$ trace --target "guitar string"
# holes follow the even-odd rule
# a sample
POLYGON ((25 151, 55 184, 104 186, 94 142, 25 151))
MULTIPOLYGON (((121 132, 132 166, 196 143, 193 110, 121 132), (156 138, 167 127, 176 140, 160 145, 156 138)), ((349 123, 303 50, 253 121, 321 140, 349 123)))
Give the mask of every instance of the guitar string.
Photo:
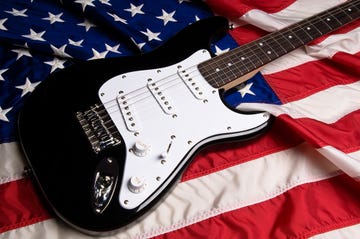
MULTIPOLYGON (((131 104, 127 104, 127 106, 134 104, 139 101, 147 98, 148 97, 152 96, 152 92, 151 94, 147 89, 147 87, 143 87, 136 90, 125 95, 126 99, 125 99, 128 103, 131 98, 127 98, 128 96, 135 97, 139 97, 137 96, 142 95, 146 96, 146 97, 139 99, 138 98, 135 102, 131 102, 131 104), (145 88, 146 92, 140 93, 134 96, 132 96, 133 93, 137 91, 144 90, 145 88)), ((168 83, 172 83, 172 81, 176 79, 180 81, 178 82, 180 83, 171 85, 170 87, 176 86, 181 83, 184 82, 176 75, 178 74, 173 74, 158 81, 155 83, 165 82, 165 83, 161 85, 157 85, 156 87, 162 87, 168 83)), ((255 53, 251 54, 246 55, 250 58, 255 56, 259 54, 264 50, 260 49, 249 49, 253 47, 254 46, 246 46, 249 44, 242 46, 238 48, 242 48, 245 52, 246 49, 251 51, 255 53)), ((327 15, 335 14, 338 13, 343 12, 347 14, 346 10, 344 10, 345 8, 349 8, 347 5, 343 7, 344 9, 337 9, 337 11, 332 11, 331 14, 327 13, 327 15)), ((304 22, 303 24, 298 24, 297 28, 292 28, 292 31, 300 30, 305 26, 301 26, 309 24, 308 22, 304 22)), ((109 104, 107 103, 115 102, 115 104, 109 107, 118 107, 117 103, 117 99, 115 99, 108 102, 103 103, 105 104, 109 104)), ((356 0, 348 3, 355 3, 360 1, 360 0, 356 0)), ((236 62, 232 63, 237 65, 240 61, 236 62)), ((167 88, 163 89, 163 91, 169 88, 168 86, 167 88)), ((208 60, 214 60, 214 58, 212 58, 208 60)), ((348 15, 351 19, 353 19, 352 17, 348 15)), ((330 16, 326 16, 324 17, 328 17, 330 16)), ((258 59, 261 61, 259 57, 258 59)))
MULTIPOLYGON (((207 66, 212 69, 216 69, 217 65, 218 65, 220 60, 224 62, 224 59, 234 57, 238 58, 242 56, 238 53, 244 53, 247 51, 256 51, 256 53, 262 53, 262 47, 259 52, 256 46, 255 50, 250 48, 252 48, 262 42, 265 43, 264 38, 273 38, 285 44, 292 43, 288 39, 283 36, 287 35, 288 37, 289 34, 294 35, 305 45, 301 38, 304 37, 309 38, 310 36, 310 41, 316 39, 309 35, 304 29, 310 24, 314 26, 314 30, 315 29, 319 31, 321 30, 313 24, 316 24, 306 19, 304 21, 294 24, 294 27, 287 28, 282 31, 276 32, 267 35, 262 38, 245 45, 239 48, 237 48, 225 55, 221 55, 212 59, 207 61, 208 62, 207 66), (301 30, 302 37, 298 34, 292 34, 289 32, 295 32, 301 30)), ((349 17, 351 20, 345 22, 348 22, 357 18, 359 16, 352 17, 347 10, 348 9, 354 8, 358 9, 355 13, 359 14, 359 9, 356 5, 350 5, 359 2, 358 0, 356 1, 348 2, 342 6, 339 10, 339 7, 330 12, 328 10, 323 12, 323 14, 313 16, 313 19, 323 17, 322 21, 325 23, 323 27, 327 26, 332 30, 325 30, 325 33, 321 32, 321 36, 325 34, 338 27, 345 24, 340 21, 335 15, 336 14, 342 13, 346 14, 342 17, 349 17), (331 17, 340 23, 335 26, 329 26, 330 23, 324 20, 331 17)), ((213 71, 209 73, 203 77, 210 77, 213 75, 218 74, 218 71, 211 70, 213 71)), ((234 64, 244 63, 243 58, 242 61, 238 61, 234 64)), ((263 65, 260 59, 260 63, 255 69, 263 65)), ((253 69, 249 69, 245 74, 251 71, 253 69)), ((281 44, 276 44, 279 45, 278 50, 281 46, 281 44)), ((275 55, 278 51, 274 51, 275 55)), ((252 53, 251 57, 255 56, 252 53)), ((247 53, 246 56, 250 56, 247 53)))
MULTIPOLYGON (((117 99, 108 101, 109 102, 104 103, 105 106, 106 104, 107 109, 112 110, 110 109, 115 108, 122 107, 123 110, 125 107, 129 107, 137 103, 150 97, 156 97, 150 91, 147 87, 143 87, 142 90, 145 90, 145 92, 135 95, 130 98, 121 99, 120 103, 117 99), (136 98, 140 96, 142 96, 142 98, 136 98), (126 104, 123 104, 124 101, 126 101, 126 104), (113 103, 112 106, 108 104, 113 103)), ((156 82, 161 82, 163 83, 163 84, 155 86, 159 88, 159 92, 163 92, 171 88, 178 86, 184 85, 185 83, 182 78, 177 75, 178 74, 174 74, 167 77, 163 79, 156 82), (165 80, 168 80, 164 83, 165 80)), ((187 73, 193 77, 193 78, 201 75, 200 73, 196 74, 194 74, 194 72, 198 72, 196 69, 196 66, 193 66, 188 69, 194 68, 195 68, 195 69, 187 73)), ((134 90, 136 91, 130 92, 133 93, 139 90, 134 90)), ((117 111, 113 111, 112 113, 116 112, 117 111)))
MULTIPOLYGON (((245 50, 251 51, 252 54, 246 54, 246 56, 250 57, 254 57, 254 56, 259 60, 254 61, 250 61, 250 63, 254 65, 255 69, 259 67, 259 65, 264 65, 264 64, 261 59, 261 58, 257 57, 264 51, 261 47, 261 49, 254 48, 251 44, 251 46, 246 46, 241 48, 245 50), (255 63, 257 62, 261 63, 259 64, 255 63)), ((282 37, 278 40, 276 39, 277 35, 273 36, 270 36, 274 38, 276 42, 278 42, 279 48, 278 46, 272 47, 270 46, 271 49, 274 50, 275 54, 277 54, 277 58, 279 55, 276 53, 280 51, 278 49, 282 48, 283 43, 278 41, 283 39, 282 37)), ((331 13, 336 14, 342 12, 347 13, 344 9, 349 7, 344 5, 343 9, 338 9, 338 8, 333 12, 331 13)), ((302 25, 298 25, 298 29, 302 29, 307 25, 312 23, 306 22, 302 25)), ((215 63, 217 63, 216 62, 213 57, 212 59, 208 60, 215 63)), ((302 32, 303 36, 305 36, 309 34, 305 32, 302 32)), ((293 32, 297 31, 296 27, 295 29, 291 28, 293 32)), ((235 56, 239 57, 237 52, 234 52, 235 56)), ((286 53, 290 50, 288 50, 283 49, 286 51, 283 53, 286 53)), ((323 35, 323 33, 318 30, 321 35, 323 35)), ((238 62, 236 62, 232 64, 238 64, 238 62)), ((327 15, 331 15, 327 12, 326 11, 327 15)), ((292 42, 287 40, 286 42, 292 42)), ((246 65, 244 67, 248 68, 246 65)), ((227 54, 225 57, 228 56, 227 54)), ((315 29, 317 29, 316 26, 315 29)), ((301 35, 300 38, 302 38, 301 35)))
MULTIPOLYGON (((255 69, 264 64, 260 58, 258 56, 264 51, 262 48, 258 49, 257 48, 253 49, 254 44, 249 43, 252 45, 245 45, 240 48, 245 51, 247 50, 253 52, 253 54, 246 54, 246 56, 250 57, 254 57, 254 56, 258 58, 257 62, 261 63, 259 64, 253 62, 255 61, 249 61, 251 62, 249 63, 254 65, 255 69)), ((279 47, 275 46, 276 47, 270 47, 275 53, 275 55, 277 51, 278 52, 280 51, 276 50, 281 48, 281 43, 280 41, 285 39, 281 35, 279 40, 275 38, 279 36, 269 36, 274 38, 276 42, 278 42, 279 47)), ((338 9, 337 7, 336 11, 332 12, 334 14, 341 12, 347 12, 343 9, 338 9)), ((220 55, 224 57, 221 60, 226 57, 230 55, 231 53, 235 53, 234 56, 237 56, 239 54, 236 52, 229 52, 229 54, 225 55, 220 55)), ((211 58, 210 60, 209 58, 209 62, 216 64, 217 63, 215 58, 211 58)), ((216 74, 216 70, 214 73, 206 75, 206 77, 216 74)), ((238 61, 236 62, 231 63, 233 64, 237 64, 243 61, 238 61)), ((298 30, 303 28, 303 26, 299 25, 298 30)), ((307 22, 303 25, 307 25, 312 23, 307 22)), ((292 31, 296 31, 297 30, 292 28, 291 27, 292 31)), ((292 42, 287 40, 286 43, 291 43, 292 42)), ((348 6, 344 6, 343 8, 348 8, 348 6)), ((324 35, 324 33, 320 32, 321 35, 324 35)), ((308 33, 304 32, 304 36, 308 33)), ((253 70, 253 66, 249 69, 253 70)), ((286 54, 289 51, 285 50, 286 54)), ((248 68, 245 64, 245 68, 247 68, 248 70, 248 68)), ((279 56, 278 53, 276 57, 276 58, 279 56)), ((174 75, 172 75, 168 77, 172 77, 174 75)), ((142 90, 142 88, 141 88, 137 90, 142 90)), ((127 97, 129 95, 125 95, 127 99, 127 97)), ((129 94, 130 97, 130 93, 133 93, 131 91, 129 94)), ((325 21, 326 25, 329 25, 326 23, 325 21)), ((268 36, 271 35, 270 33, 268 36)), ((160 81, 157 82, 161 82, 161 79, 160 81)), ((329 15, 329 13, 326 14, 329 15)), ((164 79, 167 80, 169 79, 164 79)), ((147 87, 142 87, 145 88, 147 87)))
MULTIPOLYGON (((170 76, 165 78, 166 81, 167 79, 167 82, 172 82, 172 80, 179 79, 176 74, 174 74, 170 76), (168 78, 173 76, 175 76, 175 78, 170 78, 170 79, 168 78)), ((129 105, 134 104, 142 100, 147 98, 148 96, 147 97, 139 99, 136 101, 131 103, 131 104, 129 105)), ((172 87, 178 85, 178 84, 174 84, 168 87, 163 89, 163 91, 169 88, 170 87, 172 87)), ((147 95, 152 96, 152 94, 147 91, 146 94, 147 95)), ((116 104, 110 107, 116 107, 117 109, 118 105, 115 103, 116 104)), ((180 78, 179 84, 182 83, 182 81, 180 78)), ((253 54, 249 57, 256 55, 257 53, 253 54)), ((164 81, 162 80, 160 80, 156 83, 164 81)), ((339 12, 341 11, 345 11, 343 10, 339 10, 339 12)), ((115 112, 114 110, 112 113, 115 112)), ((142 88, 145 89, 145 87, 142 88)), ((139 96, 139 95, 140 94, 136 95, 139 96)), ((129 101, 129 99, 126 100, 129 101)), ((115 101, 116 103, 116 100, 115 101)))

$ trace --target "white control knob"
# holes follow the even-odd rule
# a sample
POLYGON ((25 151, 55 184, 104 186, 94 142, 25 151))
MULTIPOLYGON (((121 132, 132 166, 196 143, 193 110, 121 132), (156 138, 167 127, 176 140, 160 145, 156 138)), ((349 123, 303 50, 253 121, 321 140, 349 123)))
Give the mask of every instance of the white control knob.
POLYGON ((128 182, 128 187, 131 192, 136 193, 141 193, 145 188, 146 184, 145 179, 144 177, 134 176, 130 178, 128 182))
POLYGON ((134 154, 140 157, 142 157, 146 156, 146 155, 149 150, 149 146, 146 144, 140 141, 137 141, 133 146, 133 150, 134 154))

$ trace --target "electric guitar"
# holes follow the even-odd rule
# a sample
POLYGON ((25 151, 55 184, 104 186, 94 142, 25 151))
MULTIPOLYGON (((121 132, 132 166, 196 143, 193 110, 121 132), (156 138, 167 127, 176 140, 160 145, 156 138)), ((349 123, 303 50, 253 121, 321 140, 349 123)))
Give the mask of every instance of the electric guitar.
POLYGON ((299 47, 360 17, 360 0, 354 0, 345 3, 219 56, 212 57, 209 48, 209 41, 215 33, 226 32, 229 23, 223 18, 215 17, 192 24, 155 51, 143 55, 90 61, 77 64, 52 74, 33 92, 26 102, 19 117, 19 133, 22 146, 38 185, 55 213, 68 224, 84 232, 94 234, 106 233, 129 225, 156 205, 177 181, 196 153, 206 145, 220 141, 248 139, 261 134, 269 125, 272 117, 266 112, 242 112, 229 108, 222 100, 223 92, 251 77, 262 66, 299 47))

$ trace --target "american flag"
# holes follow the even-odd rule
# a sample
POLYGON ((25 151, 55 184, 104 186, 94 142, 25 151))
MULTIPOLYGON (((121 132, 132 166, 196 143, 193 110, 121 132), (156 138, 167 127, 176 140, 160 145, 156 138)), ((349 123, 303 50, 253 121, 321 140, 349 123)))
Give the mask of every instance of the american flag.
MULTIPOLYGON (((344 27, 288 54, 267 65, 256 75, 240 87, 232 90, 225 97, 229 104, 240 109, 264 109, 277 117, 268 133, 254 141, 211 146, 200 153, 185 172, 180 182, 162 204, 137 223, 108 238, 314 238, 356 238, 360 237, 360 126, 360 22, 356 21, 344 27)), ((342 0, 275 0, 271 1, 253 0, 212 0, 200 1, 178 0, 139 1, 91 0, 13 0, 0 2, 0 238, 91 238, 67 226, 48 211, 46 205, 37 193, 30 178, 22 173, 27 164, 20 148, 17 133, 17 116, 25 100, 47 75, 77 62, 100 58, 133 55, 152 50, 193 22, 215 15, 221 15, 228 18, 233 27, 229 34, 219 41, 212 43, 214 54, 220 54, 343 2, 342 0)))

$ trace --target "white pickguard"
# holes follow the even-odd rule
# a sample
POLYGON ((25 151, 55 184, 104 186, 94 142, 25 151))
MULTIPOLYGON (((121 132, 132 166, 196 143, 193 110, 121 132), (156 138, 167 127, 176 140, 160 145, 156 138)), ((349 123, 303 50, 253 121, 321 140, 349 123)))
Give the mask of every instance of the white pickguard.
POLYGON ((200 146, 208 142, 228 137, 245 135, 253 133, 266 126, 270 116, 266 113, 248 114, 241 114, 231 110, 224 105, 219 96, 218 90, 210 86, 198 71, 197 65, 210 58, 210 54, 205 50, 199 50, 187 59, 177 64, 162 68, 132 72, 116 76, 103 84, 99 91, 99 96, 111 118, 124 139, 127 151, 123 177, 120 184, 119 202, 123 208, 132 209, 145 206, 153 198, 166 186, 164 182, 175 174, 200 146), (129 189, 129 180, 136 175, 146 183, 135 193, 129 189), (142 142, 137 150, 141 154, 136 155, 133 150, 135 142, 142 142), (146 147, 142 148, 143 143, 146 147))

